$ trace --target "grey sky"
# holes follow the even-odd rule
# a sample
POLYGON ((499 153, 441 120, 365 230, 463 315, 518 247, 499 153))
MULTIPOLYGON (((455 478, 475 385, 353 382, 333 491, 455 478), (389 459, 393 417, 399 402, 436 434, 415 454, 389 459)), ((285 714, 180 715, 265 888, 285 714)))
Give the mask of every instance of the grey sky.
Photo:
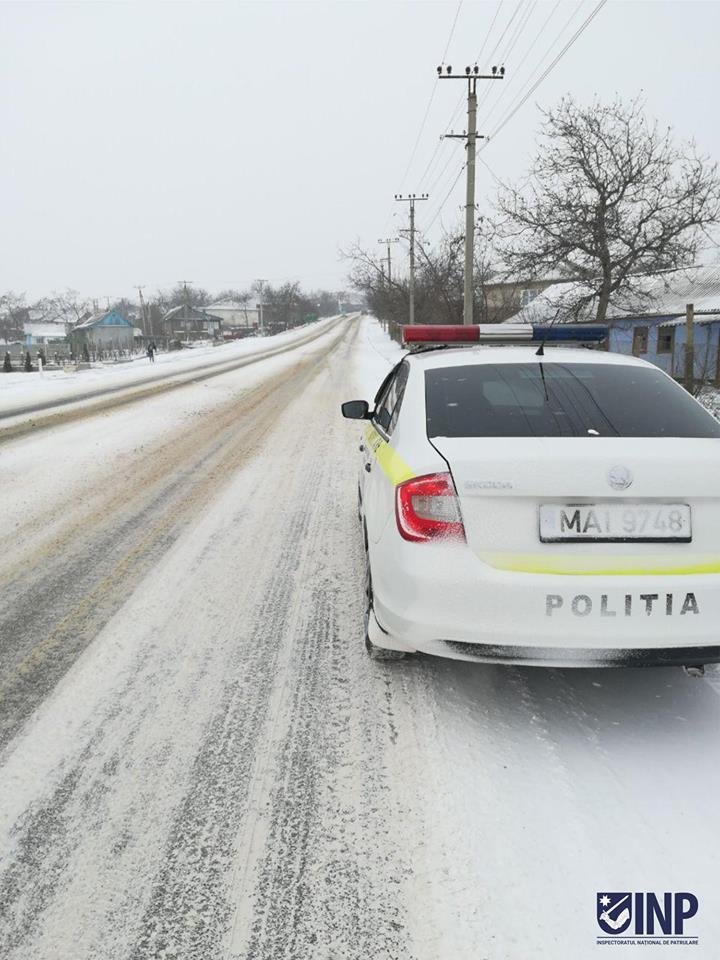
MULTIPOLYGON (((462 85, 434 80, 459 4, 453 1, 416 3, 0 3, 0 174, 2 189, 0 290, 15 289, 34 297, 69 285, 92 297, 129 295, 137 282, 157 288, 187 278, 212 289, 249 283, 253 277, 300 279, 307 286, 340 287, 347 272, 336 251, 359 237, 368 246, 402 226, 405 212, 392 203, 393 192, 432 190, 431 200, 417 213, 420 228, 429 223, 464 162, 462 145, 446 141, 424 181, 422 176, 462 91, 462 85), (428 100, 438 84, 409 176, 403 178, 428 100)), ((610 0, 530 100, 488 146, 482 156, 500 177, 518 177, 526 166, 537 126, 537 104, 548 105, 571 89, 579 98, 646 95, 648 112, 720 159, 720 132, 715 101, 720 87, 720 5, 713 1, 634 2, 610 0)), ((548 62, 596 5, 596 0, 512 0, 463 2, 447 58, 457 68, 474 61, 499 8, 480 66, 488 68, 520 33, 505 59, 507 80, 493 85, 479 111, 479 131, 488 132, 501 120, 548 47, 557 40, 548 62), (495 56, 489 55, 508 26, 495 56)), ((431 237, 460 218, 463 178, 428 231, 431 237)), ((481 209, 493 184, 487 168, 479 166, 478 187, 481 209)))

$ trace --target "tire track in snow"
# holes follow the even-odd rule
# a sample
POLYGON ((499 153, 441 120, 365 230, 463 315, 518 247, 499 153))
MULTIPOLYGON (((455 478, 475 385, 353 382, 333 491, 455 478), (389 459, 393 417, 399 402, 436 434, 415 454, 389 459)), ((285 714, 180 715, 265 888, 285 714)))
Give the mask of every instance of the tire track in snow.
MULTIPOLYGON (((62 519, 54 526, 51 540, 3 571, 0 598, 0 629, 3 676, 0 682, 0 745, 5 744, 33 710, 186 527, 189 517, 206 506, 208 486, 216 489, 261 448, 267 432, 287 402, 300 392, 314 373, 318 357, 315 353, 251 390, 240 400, 209 416, 190 431, 181 425, 136 468, 133 488, 109 486, 88 503, 88 507, 63 526, 62 519)), ((329 349, 340 343, 335 337, 329 349)))

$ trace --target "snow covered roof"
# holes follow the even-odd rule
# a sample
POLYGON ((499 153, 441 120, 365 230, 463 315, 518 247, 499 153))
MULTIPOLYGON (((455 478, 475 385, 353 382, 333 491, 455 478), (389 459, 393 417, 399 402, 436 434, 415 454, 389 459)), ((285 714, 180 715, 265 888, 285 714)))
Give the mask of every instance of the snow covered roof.
POLYGON ((181 314, 189 319, 197 319, 221 322, 221 318, 213 315, 205 308, 187 307, 183 304, 173 308, 166 312, 163 318, 165 320, 171 319, 181 314), (187 314, 183 313, 187 310, 187 314))
POLYGON ((65 337, 66 333, 66 327, 64 323, 56 322, 36 322, 31 321, 23 323, 23 331, 26 336, 39 337, 54 337, 61 339, 65 337))
POLYGON ((242 301, 235 299, 227 299, 215 302, 207 306, 207 310, 242 310, 254 307, 254 298, 250 297, 247 301, 242 301))
POLYGON ((109 326, 131 326, 130 322, 115 310, 111 309, 97 313, 85 319, 75 326, 73 330, 86 330, 100 325, 109 326))
MULTIPOLYGON (((643 294, 633 297, 626 296, 622 302, 611 300, 607 313, 608 319, 640 315, 651 316, 684 317, 686 305, 692 302, 696 310, 717 310, 720 314, 720 263, 715 265, 684 268, 638 279, 643 294)), ((535 323, 552 321, 571 322, 576 318, 568 315, 568 308, 588 289, 581 284, 576 282, 552 285, 507 321, 535 323)), ((576 319, 583 321, 594 320, 594 304, 576 319)))

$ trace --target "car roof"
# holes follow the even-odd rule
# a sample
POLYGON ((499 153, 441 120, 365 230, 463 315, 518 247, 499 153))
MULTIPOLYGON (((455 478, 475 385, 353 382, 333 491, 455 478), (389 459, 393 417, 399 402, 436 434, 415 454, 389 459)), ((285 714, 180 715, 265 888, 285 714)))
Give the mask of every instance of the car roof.
POLYGON ((481 344, 470 346, 441 348, 411 352, 406 355, 414 367, 421 367, 425 369, 488 363, 496 364, 529 363, 577 363, 651 367, 654 365, 635 357, 593 349, 551 345, 546 343, 542 357, 537 355, 538 343, 531 346, 502 346, 494 344, 481 344))

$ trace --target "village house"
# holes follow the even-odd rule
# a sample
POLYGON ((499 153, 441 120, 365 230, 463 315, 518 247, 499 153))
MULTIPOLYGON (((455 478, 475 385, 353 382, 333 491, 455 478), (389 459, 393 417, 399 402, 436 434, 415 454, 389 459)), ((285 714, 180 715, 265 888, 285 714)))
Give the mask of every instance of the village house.
POLYGON ((85 345, 92 351, 132 351, 135 339, 135 328, 130 320, 126 318, 114 309, 109 309, 86 318, 72 328, 69 335, 75 352, 80 353, 85 345))
MULTIPOLYGON (((637 309, 628 309, 628 305, 610 301, 606 321, 610 327, 607 349, 648 360, 678 380, 683 379, 685 370, 686 305, 694 304, 694 380, 720 385, 720 264, 672 271, 645 278, 641 286, 641 295, 636 296, 637 309)), ((510 318, 510 322, 548 323, 555 322, 573 322, 568 309, 579 293, 576 285, 564 283, 548 287, 529 304, 510 318)), ((592 307, 576 318, 583 322, 592 322, 594 316, 592 307)))
POLYGON ((164 315, 161 321, 162 336, 169 341, 185 341, 209 339, 219 339, 221 335, 222 321, 220 317, 213 314, 204 308, 197 308, 185 304, 181 305, 171 309, 164 315))
POLYGON ((210 304, 206 309, 212 315, 220 318, 222 335, 231 338, 246 336, 258 329, 259 325, 259 305, 232 299, 227 299, 210 304))

